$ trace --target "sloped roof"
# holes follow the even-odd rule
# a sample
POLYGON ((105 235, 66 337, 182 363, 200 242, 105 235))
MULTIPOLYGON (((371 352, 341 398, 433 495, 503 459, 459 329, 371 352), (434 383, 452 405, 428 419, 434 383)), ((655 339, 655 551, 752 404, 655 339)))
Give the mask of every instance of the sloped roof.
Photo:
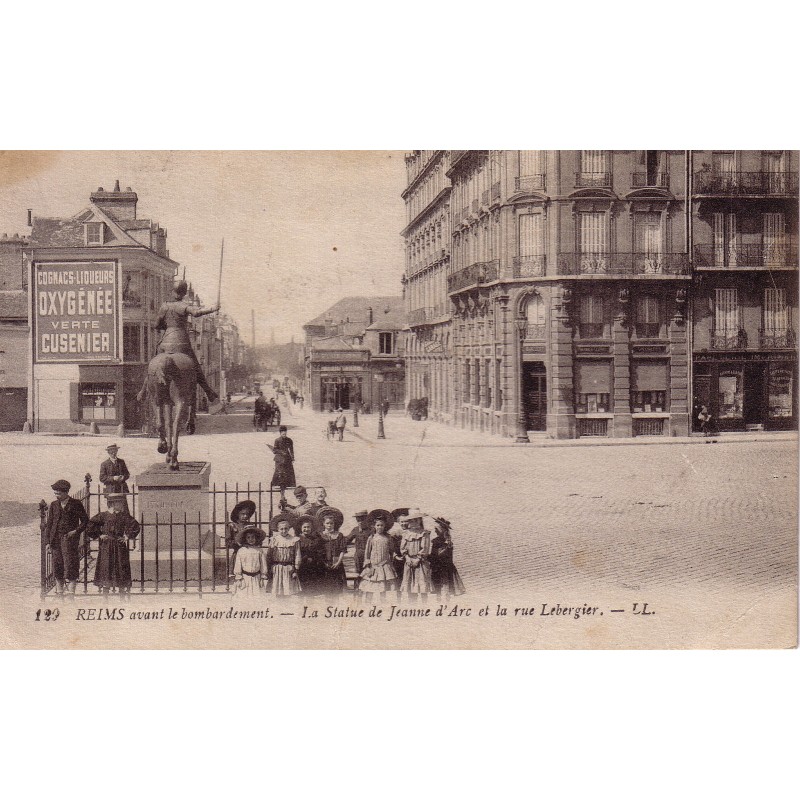
POLYGON ((354 352, 367 351, 369 348, 354 345, 341 336, 332 336, 328 337, 321 337, 312 339, 311 350, 328 351, 352 351, 354 352))
POLYGON ((5 290, 0 292, 0 318, 7 319, 28 319, 28 296, 26 291, 14 290, 5 290))
POLYGON ((406 323, 406 314, 402 298, 393 298, 394 302, 391 304, 382 305, 374 309, 373 318, 375 322, 366 329, 371 330, 399 330, 405 327, 406 323))
POLYGON ((365 329, 369 324, 369 314, 368 310, 371 306, 373 310, 373 318, 377 318, 386 306, 393 307, 398 303, 402 308, 402 298, 394 296, 384 297, 352 296, 340 300, 324 312, 305 324, 304 326, 325 326, 326 320, 331 319, 334 324, 346 323, 348 319, 352 323, 361 322, 365 329))

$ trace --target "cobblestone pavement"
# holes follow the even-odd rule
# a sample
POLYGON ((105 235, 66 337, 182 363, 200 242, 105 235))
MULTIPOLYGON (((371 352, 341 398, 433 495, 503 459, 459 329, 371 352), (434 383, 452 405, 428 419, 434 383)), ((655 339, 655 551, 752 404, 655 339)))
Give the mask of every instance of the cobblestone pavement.
MULTIPOLYGON (((618 588, 639 592, 683 591, 711 595, 741 591, 760 593, 797 586, 797 445, 792 438, 757 441, 688 442, 634 446, 510 447, 502 440, 431 423, 417 423, 390 413, 386 421, 386 440, 376 440, 376 416, 362 417, 358 429, 349 424, 344 442, 328 441, 324 435, 326 415, 284 408, 284 420, 295 443, 297 477, 303 484, 328 486, 329 501, 343 510, 349 527, 356 508, 414 506, 452 520, 457 565, 469 590, 510 595, 531 590, 554 591, 564 587, 601 591, 618 588)), ((10 435, 2 438, 5 465, 0 504, 15 511, 0 519, 0 584, 5 587, 34 587, 39 579, 38 541, 32 506, 41 497, 50 499, 49 483, 62 476, 77 484, 87 471, 96 476, 108 437, 57 437, 10 435)), ((272 469, 271 454, 264 444, 277 434, 253 433, 241 416, 231 414, 228 421, 218 416, 200 429, 217 431, 182 439, 182 459, 212 461, 212 482, 268 483, 272 469)), ((125 438, 121 452, 133 473, 158 460, 153 439, 125 438)))

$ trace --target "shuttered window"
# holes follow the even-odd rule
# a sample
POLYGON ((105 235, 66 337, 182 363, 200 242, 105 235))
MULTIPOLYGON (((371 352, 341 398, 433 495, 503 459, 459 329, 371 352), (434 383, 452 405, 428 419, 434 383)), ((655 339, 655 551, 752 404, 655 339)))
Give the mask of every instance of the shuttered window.
POLYGON ((738 300, 738 291, 734 288, 715 289, 715 318, 714 323, 715 331, 720 334, 731 335, 736 334, 740 328, 740 312, 738 300))
POLYGON ((580 320, 581 324, 602 324, 604 321, 604 297, 595 295, 586 295, 581 297, 580 308, 580 320))
POLYGON ((610 171, 609 160, 609 152, 604 150, 581 150, 580 168, 582 173, 604 173, 610 171))
POLYGON ((738 241, 737 219, 735 214, 713 213, 713 222, 714 267, 736 266, 738 261, 737 245, 738 241))
POLYGON ((608 236, 607 215, 601 212, 585 212, 580 214, 580 251, 584 254, 606 254, 608 250, 608 236))
POLYGON ((545 305, 543 299, 540 295, 534 295, 528 302, 526 308, 526 315, 528 326, 543 326, 545 323, 545 305))
POLYGON ((542 214, 525 214, 519 216, 519 255, 523 257, 540 256, 543 251, 543 237, 542 214))
POLYGON ((576 413, 606 413, 611 411, 610 403, 612 387, 612 365, 610 361, 577 361, 575 367, 576 413))
POLYGON ((519 153, 519 175, 523 177, 540 175, 544 173, 542 162, 542 151, 538 150, 521 150, 519 153))
POLYGON ((786 238, 786 223, 784 213, 764 213, 763 218, 763 265, 768 266, 782 266, 788 263, 788 252, 786 238))
POLYGON ((766 288, 764 295, 764 303, 763 307, 764 321, 764 330, 771 333, 785 333, 789 327, 788 307, 786 300, 786 290, 782 288, 766 288))
POLYGON ((637 336, 644 338, 654 338, 660 336, 661 322, 661 304, 659 298, 649 295, 638 296, 636 310, 636 324, 637 336))

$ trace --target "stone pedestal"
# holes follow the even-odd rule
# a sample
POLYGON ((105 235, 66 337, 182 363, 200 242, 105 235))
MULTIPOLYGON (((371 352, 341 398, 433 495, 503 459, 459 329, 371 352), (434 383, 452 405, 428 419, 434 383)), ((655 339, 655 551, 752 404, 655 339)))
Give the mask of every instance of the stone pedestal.
POLYGON ((211 465, 207 462, 181 462, 179 471, 172 471, 167 464, 155 464, 136 476, 138 492, 137 514, 142 526, 136 554, 132 554, 132 570, 136 578, 142 570, 146 581, 158 579, 159 584, 168 580, 171 573, 176 582, 184 579, 195 580, 200 576, 209 580, 215 561, 226 556, 215 547, 208 491, 211 465))

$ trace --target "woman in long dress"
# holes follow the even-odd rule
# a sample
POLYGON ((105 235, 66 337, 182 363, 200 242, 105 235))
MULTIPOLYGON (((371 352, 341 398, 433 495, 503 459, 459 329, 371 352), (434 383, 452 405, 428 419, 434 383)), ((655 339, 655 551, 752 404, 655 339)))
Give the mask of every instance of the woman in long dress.
POLYGON ((326 571, 322 583, 323 594, 330 597, 334 597, 340 594, 346 587, 346 574, 343 561, 346 549, 345 537, 340 530, 343 520, 343 513, 334 507, 327 507, 319 512, 317 519, 321 529, 320 533, 325 545, 325 563, 326 571))
POLYGON ((241 534, 239 540, 241 545, 237 551, 234 563, 235 594, 245 596, 255 596, 263 594, 268 582, 268 563, 266 550, 261 546, 267 534, 257 527, 252 526, 244 529, 241 534))
POLYGON ((295 535, 291 527, 292 520, 289 515, 280 514, 273 518, 270 524, 274 534, 270 540, 268 550, 268 556, 271 578, 271 593, 275 596, 290 596, 301 593, 301 584, 298 576, 301 564, 301 545, 300 538, 295 535))
POLYGON ((461 595, 465 593, 465 588, 453 560, 453 552, 454 548, 451 535, 451 522, 438 516, 435 520, 436 526, 436 534, 432 540, 430 560, 432 581, 435 592, 442 598, 461 595))
POLYGON ((282 497, 286 488, 297 485, 293 465, 295 459, 292 439, 287 436, 287 426, 279 426, 279 437, 275 440, 274 445, 267 445, 274 454, 275 467, 270 486, 278 486, 281 490, 282 497))
POLYGON ((379 509, 374 511, 367 517, 368 523, 374 527, 374 532, 367 541, 365 551, 362 578, 359 588, 362 593, 373 595, 378 594, 382 600, 385 596, 386 591, 395 589, 397 575, 393 565, 393 548, 391 538, 387 533, 388 523, 392 516, 386 512, 379 509))
POLYGON ((407 515, 401 517, 400 521, 403 531, 400 548, 400 553, 404 558, 404 570, 401 588, 401 592, 407 594, 410 600, 414 601, 419 597, 424 601, 432 590, 431 573, 429 559, 431 552, 431 541, 430 532, 423 527, 423 513, 417 509, 410 509, 407 515))
POLYGON ((294 528, 300 539, 301 562, 299 574, 299 578, 302 589, 304 595, 314 596, 322 594, 326 572, 326 552, 325 543, 316 527, 316 520, 310 513, 295 519, 294 528))
POLYGON ((108 510, 98 514, 90 520, 87 529, 87 535, 92 538, 99 538, 99 550, 95 569, 94 584, 99 587, 103 595, 108 595, 110 589, 116 588, 120 594, 129 593, 132 583, 128 542, 136 539, 140 530, 139 524, 127 511, 126 494, 114 493, 107 495, 108 510))

